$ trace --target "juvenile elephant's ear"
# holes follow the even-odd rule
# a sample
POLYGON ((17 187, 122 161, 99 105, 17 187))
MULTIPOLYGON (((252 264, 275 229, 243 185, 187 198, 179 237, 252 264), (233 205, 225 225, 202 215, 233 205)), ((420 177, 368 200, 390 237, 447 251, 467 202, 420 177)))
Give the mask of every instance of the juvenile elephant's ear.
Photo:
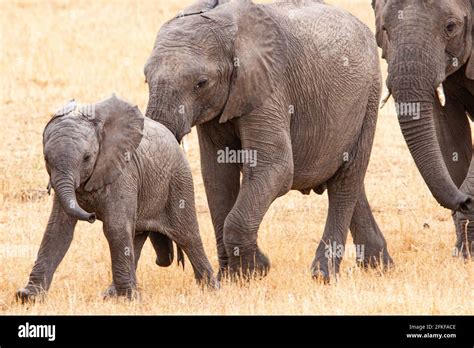
POLYGON ((388 38, 387 34, 383 28, 384 23, 383 20, 383 10, 385 6, 385 0, 372 0, 372 6, 374 10, 375 14, 376 24, 376 38, 377 44, 382 50, 382 58, 387 59, 388 42, 388 38))
POLYGON ((119 177, 124 169, 129 163, 143 136, 144 118, 137 106, 134 106, 113 96, 101 102, 95 104, 91 121, 96 125, 99 138, 100 147, 98 157, 92 174, 85 186, 86 191, 93 191, 111 183, 119 177))
POLYGON ((469 60, 466 67, 466 75, 470 80, 474 80, 474 0, 471 0, 471 36, 470 40, 471 48, 471 52, 469 60))
POLYGON ((249 1, 240 1, 235 6, 227 6, 229 12, 236 10, 233 14, 235 22, 233 65, 232 79, 227 102, 219 121, 221 124, 233 118, 244 115, 261 106, 265 101, 275 90, 283 76, 287 63, 287 40, 285 34, 278 24, 264 8, 249 1))
POLYGON ((188 16, 190 15, 201 14, 210 10, 224 3, 230 1, 228 0, 198 0, 182 11, 176 16, 179 17, 188 16))

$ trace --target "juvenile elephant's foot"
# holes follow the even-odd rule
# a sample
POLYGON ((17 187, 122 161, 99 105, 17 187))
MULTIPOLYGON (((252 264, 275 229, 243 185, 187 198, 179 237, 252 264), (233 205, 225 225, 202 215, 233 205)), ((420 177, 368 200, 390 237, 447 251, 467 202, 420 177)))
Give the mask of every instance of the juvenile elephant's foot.
POLYGON ((324 284, 329 284, 330 282, 330 275, 329 270, 327 264, 324 264, 324 262, 320 262, 315 259, 311 267, 311 275, 313 280, 320 282, 324 284))
POLYGON ((113 283, 102 293, 102 297, 104 300, 107 299, 117 297, 117 292, 114 284, 113 283))
POLYGON ((220 281, 223 279, 228 278, 230 274, 229 267, 230 266, 226 265, 222 267, 220 265, 217 276, 217 280, 220 281))
POLYGON ((201 288, 213 291, 214 290, 219 290, 220 288, 220 282, 217 278, 212 275, 213 276, 203 278, 201 279, 196 279, 197 283, 201 288))
POLYGON ((329 274, 319 269, 313 269, 313 267, 311 271, 312 275, 312 279, 318 282, 320 282, 324 284, 329 284, 330 282, 330 278, 329 274))
POLYGON ((136 288, 126 288, 118 290, 117 289, 113 283, 102 293, 103 300, 104 299, 105 300, 113 298, 124 297, 130 300, 136 300, 140 298, 140 294, 136 288))
POLYGON ((22 304, 31 303, 33 303, 39 300, 43 300, 45 295, 46 295, 46 292, 41 289, 40 287, 29 286, 20 289, 16 292, 15 296, 16 300, 22 304))
MULTIPOLYGON (((236 251, 229 259, 229 273, 230 279, 235 280, 242 278, 246 280, 264 278, 268 273, 270 268, 270 264, 269 260, 266 255, 261 252, 257 247, 255 251, 246 253, 240 254, 236 251)), ((238 250, 234 248, 233 251, 238 250)))
POLYGON ((229 277, 230 272, 229 271, 229 262, 227 256, 223 257, 219 256, 218 263, 219 261, 219 267, 217 275, 217 280, 220 281, 225 278, 229 277))
POLYGON ((364 269, 370 269, 368 268, 376 269, 380 269, 383 271, 387 271, 393 267, 394 263, 390 255, 389 254, 386 246, 380 248, 370 248, 367 250, 362 251, 362 255, 358 255, 356 259, 358 266, 364 269))
POLYGON ((325 284, 329 284, 331 276, 335 276, 338 274, 340 262, 342 261, 342 255, 336 255, 332 249, 332 243, 328 243, 328 248, 325 243, 321 242, 317 248, 316 255, 312 263, 311 268, 311 275, 313 279, 321 282, 325 284))

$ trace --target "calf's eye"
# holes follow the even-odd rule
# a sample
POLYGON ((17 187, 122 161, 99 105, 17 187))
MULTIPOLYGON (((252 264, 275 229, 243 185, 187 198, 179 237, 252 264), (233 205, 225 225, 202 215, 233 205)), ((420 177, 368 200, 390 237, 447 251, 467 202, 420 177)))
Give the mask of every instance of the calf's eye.
POLYGON ((195 90, 197 90, 201 89, 207 84, 208 80, 209 79, 202 77, 204 78, 199 79, 196 83, 194 87, 195 90))

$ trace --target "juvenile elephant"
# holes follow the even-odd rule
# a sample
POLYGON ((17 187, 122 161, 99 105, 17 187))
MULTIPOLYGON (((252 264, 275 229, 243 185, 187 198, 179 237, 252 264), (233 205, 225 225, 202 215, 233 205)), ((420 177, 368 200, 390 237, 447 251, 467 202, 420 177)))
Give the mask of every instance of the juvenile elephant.
POLYGON ((472 139, 469 118, 474 119, 474 48, 473 44, 474 20, 474 0, 438 1, 410 0, 373 0, 372 4, 375 11, 378 43, 388 64, 388 73, 387 86, 390 93, 397 103, 399 124, 411 154, 423 178, 436 200, 444 207, 453 210, 457 234, 456 255, 460 250, 466 258, 474 249, 474 224, 470 223, 466 230, 466 220, 474 221, 474 165, 472 161, 472 139))
POLYGON ((204 0, 197 2, 164 25, 159 32, 152 52, 143 70, 150 88, 147 116, 166 125, 179 141, 197 124, 201 155, 201 168, 216 237, 220 270, 219 275, 230 271, 231 276, 266 275, 270 263, 257 244, 257 232, 264 216, 273 200, 293 189, 308 195, 312 190, 320 194, 328 190, 329 208, 326 226, 311 267, 313 276, 328 281, 331 272, 338 272, 342 254, 331 252, 344 246, 350 226, 355 243, 364 245, 365 255, 360 260, 364 265, 391 264, 385 240, 372 214, 364 188, 364 179, 374 138, 381 85, 381 79, 375 39, 368 28, 347 12, 316 1, 289 1, 258 6, 250 1, 220 1, 204 0))
POLYGON ((186 253, 193 267, 196 279, 213 285, 213 271, 204 251, 200 236, 195 212, 192 176, 187 162, 176 140, 166 127, 143 116, 137 107, 113 96, 96 104, 78 109, 72 104, 55 114, 46 126, 43 135, 44 156, 52 187, 55 191, 53 207, 40 249, 27 286, 17 292, 17 297, 23 301, 30 300, 49 289, 54 272, 70 246, 76 222, 82 220, 92 223, 97 218, 103 222, 103 230, 109 244, 112 261, 113 282, 107 291, 106 295, 132 296, 136 288, 136 277, 135 272, 142 247, 149 236, 158 254, 157 264, 164 266, 170 265, 173 257, 173 240, 186 253))

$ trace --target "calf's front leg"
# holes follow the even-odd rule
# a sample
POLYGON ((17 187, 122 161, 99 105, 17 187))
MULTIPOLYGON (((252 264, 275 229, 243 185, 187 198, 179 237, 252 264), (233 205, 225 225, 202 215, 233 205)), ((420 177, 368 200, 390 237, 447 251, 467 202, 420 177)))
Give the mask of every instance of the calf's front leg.
POLYGON ((74 229, 77 222, 75 218, 69 217, 61 206, 57 196, 55 196, 51 213, 49 219, 34 266, 30 274, 28 284, 23 288, 18 290, 16 294, 17 299, 24 303, 28 301, 34 301, 36 297, 48 291, 50 287, 54 273, 69 248, 73 238, 74 229))
MULTIPOLYGON (((137 294, 136 290, 137 286, 135 268, 135 261, 134 244, 136 205, 128 201, 127 205, 123 202, 107 209, 107 213, 105 214, 103 228, 105 236, 108 242, 112 261, 112 266, 113 282, 116 291, 116 295, 120 296, 124 296, 128 298, 134 298, 137 294)), ((146 238, 144 237, 143 243, 146 238)))

